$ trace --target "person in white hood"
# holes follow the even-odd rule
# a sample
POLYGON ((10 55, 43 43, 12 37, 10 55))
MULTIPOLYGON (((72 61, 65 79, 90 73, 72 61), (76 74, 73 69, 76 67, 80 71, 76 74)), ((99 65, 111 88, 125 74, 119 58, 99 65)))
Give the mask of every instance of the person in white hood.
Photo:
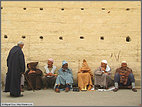
POLYGON ((95 78, 94 82, 95 88, 96 89, 100 88, 107 89, 108 87, 113 85, 113 81, 110 76, 111 76, 111 69, 108 65, 107 60, 102 60, 101 62, 101 66, 96 70, 95 70, 94 74, 95 78))

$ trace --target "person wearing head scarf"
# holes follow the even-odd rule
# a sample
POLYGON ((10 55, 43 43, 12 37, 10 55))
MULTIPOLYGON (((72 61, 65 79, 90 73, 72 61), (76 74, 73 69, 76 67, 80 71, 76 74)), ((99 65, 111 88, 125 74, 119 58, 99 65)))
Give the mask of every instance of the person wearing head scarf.
POLYGON ((7 58, 7 64, 8 70, 6 74, 6 79, 5 88, 4 92, 10 92, 10 96, 14 97, 18 97, 23 96, 21 93, 21 87, 20 89, 21 83, 21 77, 23 73, 24 75, 25 69, 25 60, 24 55, 22 49, 24 45, 24 43, 20 41, 20 42, 17 43, 17 46, 15 46, 11 49, 7 58))
POLYGON ((55 84, 57 74, 56 73, 56 66, 53 65, 54 61, 51 57, 50 59, 49 57, 48 62, 46 66, 44 66, 45 70, 44 75, 42 78, 43 84, 44 89, 51 88, 53 89, 55 84))
POLYGON ((84 58, 82 65, 82 66, 78 72, 78 77, 77 75, 78 81, 78 85, 79 89, 83 91, 86 90, 91 90, 91 89, 93 86, 92 81, 93 75, 90 68, 89 67, 85 59, 84 58))
POLYGON ((101 62, 101 66, 96 69, 98 70, 95 70, 94 74, 95 78, 94 81, 95 89, 101 88, 106 89, 110 86, 114 85, 113 84, 113 80, 111 78, 111 70, 106 60, 102 60, 101 62))
POLYGON ((126 61, 122 61, 121 66, 121 67, 116 69, 115 76, 114 75, 115 89, 112 91, 117 92, 120 86, 121 87, 125 87, 130 88, 128 87, 132 88, 133 93, 134 92, 138 92, 137 91, 135 87, 135 81, 134 76, 132 72, 132 69, 128 67, 127 66, 127 62, 126 61))
POLYGON ((28 88, 27 86, 28 90, 31 90, 33 87, 33 89, 38 90, 40 90, 42 87, 42 76, 43 74, 41 70, 36 68, 36 67, 38 64, 38 62, 30 62, 32 63, 28 63, 27 66, 28 69, 25 74, 26 79, 27 77, 26 82, 27 80, 28 79, 32 86, 32 87, 28 84, 28 88))
POLYGON ((61 67, 58 71, 58 74, 55 85, 55 92, 60 92, 60 88, 62 88, 59 86, 64 85, 65 87, 65 92, 71 91, 70 90, 70 89, 73 83, 73 78, 72 71, 69 67, 68 69, 68 62, 64 61, 62 63, 62 69, 61 67))

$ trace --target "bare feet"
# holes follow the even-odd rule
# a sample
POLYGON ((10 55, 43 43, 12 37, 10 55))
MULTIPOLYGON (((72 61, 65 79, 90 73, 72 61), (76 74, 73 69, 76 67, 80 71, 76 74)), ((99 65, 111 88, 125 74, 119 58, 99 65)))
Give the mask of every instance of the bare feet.
POLYGON ((60 89, 59 88, 55 88, 55 92, 60 93, 60 89))
POLYGON ((118 88, 116 88, 112 91, 117 92, 118 90, 118 88))
POLYGON ((132 90, 133 92, 137 92, 136 88, 133 88, 132 90))
POLYGON ((46 86, 44 89, 45 90, 47 90, 46 86))
POLYGON ((70 90, 69 87, 66 87, 65 90, 65 92, 68 92, 70 90))

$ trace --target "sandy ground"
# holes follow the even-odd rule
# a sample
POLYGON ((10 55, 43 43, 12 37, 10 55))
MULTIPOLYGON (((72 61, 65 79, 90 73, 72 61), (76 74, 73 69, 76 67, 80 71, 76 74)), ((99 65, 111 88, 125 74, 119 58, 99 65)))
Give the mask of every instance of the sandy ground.
POLYGON ((3 103, 7 102, 8 103, 22 103, 20 102, 29 103, 33 103, 35 107, 36 106, 139 106, 141 103, 141 89, 138 89, 138 92, 132 92, 131 90, 127 89, 122 89, 117 92, 110 91, 106 92, 91 91, 83 92, 75 92, 71 91, 67 93, 67 92, 62 91, 59 93, 55 93, 54 90, 49 89, 47 90, 41 90, 33 92, 34 91, 28 91, 26 90, 23 92, 24 96, 22 97, 17 98, 13 98, 9 96, 9 93, 5 93, 1 91, 1 102, 3 103))

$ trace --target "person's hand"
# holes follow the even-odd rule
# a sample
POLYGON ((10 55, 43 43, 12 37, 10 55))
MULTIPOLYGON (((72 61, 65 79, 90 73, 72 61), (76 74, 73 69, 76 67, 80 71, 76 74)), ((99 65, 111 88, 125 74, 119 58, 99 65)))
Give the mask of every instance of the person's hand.
POLYGON ((52 73, 48 73, 47 76, 52 76, 52 73))
POLYGON ((36 72, 31 70, 28 74, 34 73, 36 72))
POLYGON ((66 69, 63 69, 63 72, 66 72, 66 69))
POLYGON ((102 69, 102 71, 105 71, 106 70, 103 66, 102 69))
POLYGON ((32 73, 35 73, 35 71, 32 71, 32 73))
POLYGON ((45 74, 48 76, 50 76, 50 73, 45 74))
POLYGON ((45 74, 45 76, 48 76, 48 74, 45 74))
POLYGON ((54 74, 50 73, 50 76, 54 76, 54 74))
POLYGON ((54 74, 54 76, 59 76, 56 74, 54 74))
POLYGON ((103 74, 108 75, 108 73, 106 72, 103 74))

